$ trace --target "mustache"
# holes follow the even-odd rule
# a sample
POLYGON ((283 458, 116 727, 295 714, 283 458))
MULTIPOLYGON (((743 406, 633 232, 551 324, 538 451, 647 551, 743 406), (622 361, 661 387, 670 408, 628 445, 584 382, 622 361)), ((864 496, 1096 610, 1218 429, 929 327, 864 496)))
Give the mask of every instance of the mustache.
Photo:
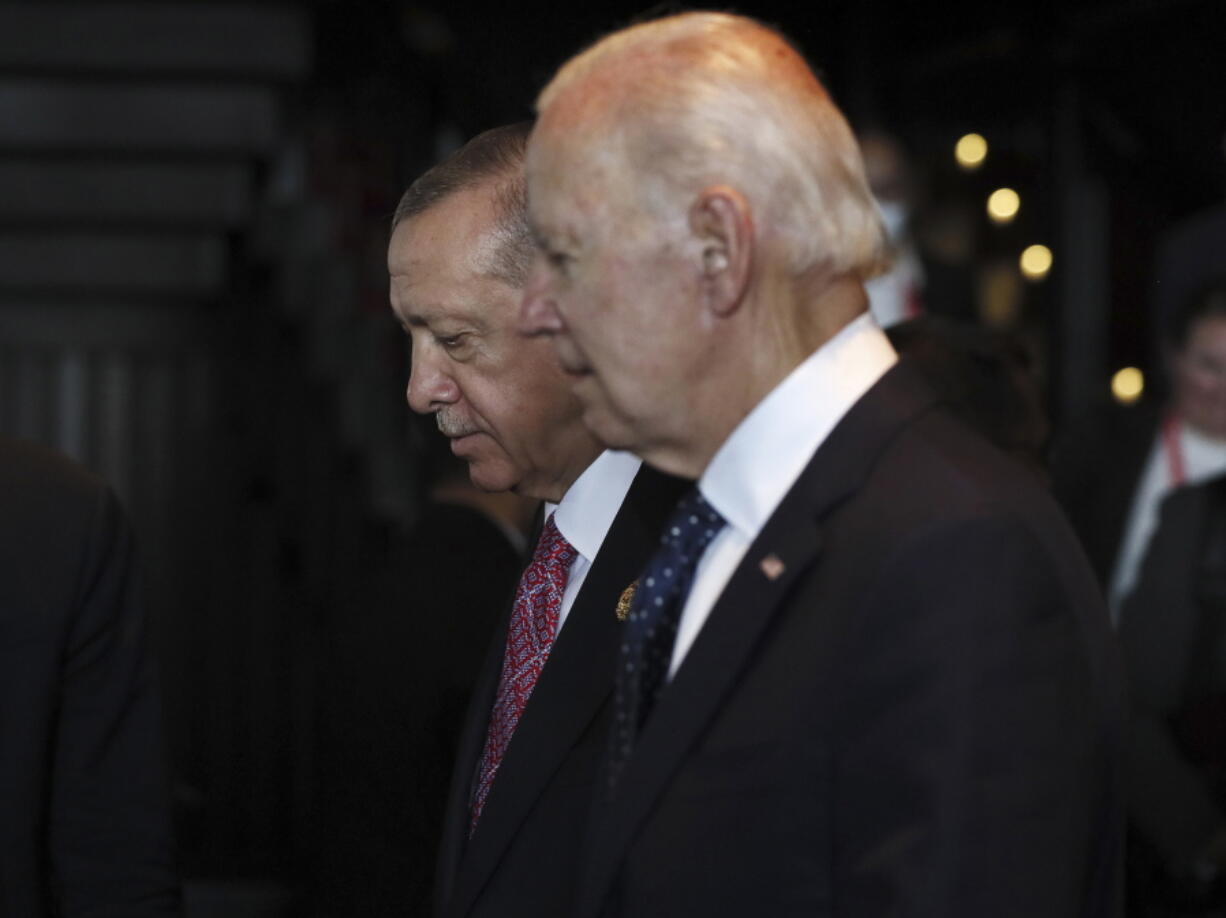
POLYGON ((477 431, 472 426, 446 409, 441 409, 435 413, 436 425, 442 434, 450 438, 461 437, 477 431))

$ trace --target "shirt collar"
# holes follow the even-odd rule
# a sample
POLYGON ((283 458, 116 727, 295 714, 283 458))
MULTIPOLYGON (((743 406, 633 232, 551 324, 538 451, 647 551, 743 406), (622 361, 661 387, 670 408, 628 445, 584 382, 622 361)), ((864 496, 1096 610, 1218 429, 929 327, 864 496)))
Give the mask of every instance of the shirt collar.
POLYGON ((641 464, 638 458, 626 452, 607 450, 598 456, 574 482, 558 504, 546 503, 544 515, 554 514, 554 522, 563 536, 589 563, 595 558, 641 464))
POLYGON ((800 364, 747 415, 718 450, 699 479, 699 490, 724 519, 750 540, 755 537, 838 421, 898 359, 887 337, 869 313, 857 317, 800 364))

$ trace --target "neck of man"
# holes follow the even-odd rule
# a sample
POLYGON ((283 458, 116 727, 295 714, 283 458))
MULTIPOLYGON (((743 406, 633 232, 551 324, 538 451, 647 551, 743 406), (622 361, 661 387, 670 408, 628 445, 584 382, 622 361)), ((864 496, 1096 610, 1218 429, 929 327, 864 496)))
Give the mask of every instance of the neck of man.
POLYGON ((557 504, 560 503, 574 483, 604 451, 604 446, 585 430, 580 442, 575 445, 568 455, 555 457, 559 464, 555 467, 551 476, 546 479, 538 478, 516 490, 522 496, 557 504))
POLYGON ((450 480, 442 482, 431 490, 431 499, 438 503, 466 506, 483 514, 505 530, 518 533, 520 541, 527 538, 539 501, 509 492, 488 492, 478 489, 468 481, 465 473, 464 480, 450 480))
POLYGON ((700 403, 693 415, 699 422, 683 454, 667 470, 693 478, 700 477, 712 458, 746 416, 796 368, 866 310, 868 305, 862 282, 855 276, 845 275, 832 278, 826 277, 788 277, 762 281, 745 302, 739 328, 730 328, 722 351, 712 363, 728 369, 714 383, 699 388, 700 403))

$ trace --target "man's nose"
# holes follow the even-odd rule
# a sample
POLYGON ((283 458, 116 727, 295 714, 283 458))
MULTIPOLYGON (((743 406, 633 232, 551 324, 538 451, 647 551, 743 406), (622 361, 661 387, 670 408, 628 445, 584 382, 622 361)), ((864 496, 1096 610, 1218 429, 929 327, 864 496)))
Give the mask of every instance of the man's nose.
POLYGON ((435 411, 447 405, 454 404, 459 398, 459 389, 455 382, 439 363, 424 356, 418 357, 415 353, 411 361, 410 376, 406 393, 408 404, 413 411, 424 414, 435 411))
POLYGON ((520 332, 527 335, 554 334, 563 330, 565 326, 557 307, 553 296, 548 272, 543 264, 543 260, 539 256, 535 261, 521 301, 519 328, 520 332))

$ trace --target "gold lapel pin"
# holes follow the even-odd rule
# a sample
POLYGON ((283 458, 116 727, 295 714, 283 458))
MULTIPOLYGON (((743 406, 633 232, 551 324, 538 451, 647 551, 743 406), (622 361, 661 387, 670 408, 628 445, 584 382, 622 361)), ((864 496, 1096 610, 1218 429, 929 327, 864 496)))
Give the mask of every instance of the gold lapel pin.
POLYGON ((786 567, 783 561, 775 554, 771 553, 763 558, 760 563, 760 568, 765 576, 772 581, 777 580, 784 572, 786 567))
POLYGON ((623 622, 627 619, 639 582, 637 579, 627 586, 622 592, 616 605, 615 614, 618 621, 623 622))

